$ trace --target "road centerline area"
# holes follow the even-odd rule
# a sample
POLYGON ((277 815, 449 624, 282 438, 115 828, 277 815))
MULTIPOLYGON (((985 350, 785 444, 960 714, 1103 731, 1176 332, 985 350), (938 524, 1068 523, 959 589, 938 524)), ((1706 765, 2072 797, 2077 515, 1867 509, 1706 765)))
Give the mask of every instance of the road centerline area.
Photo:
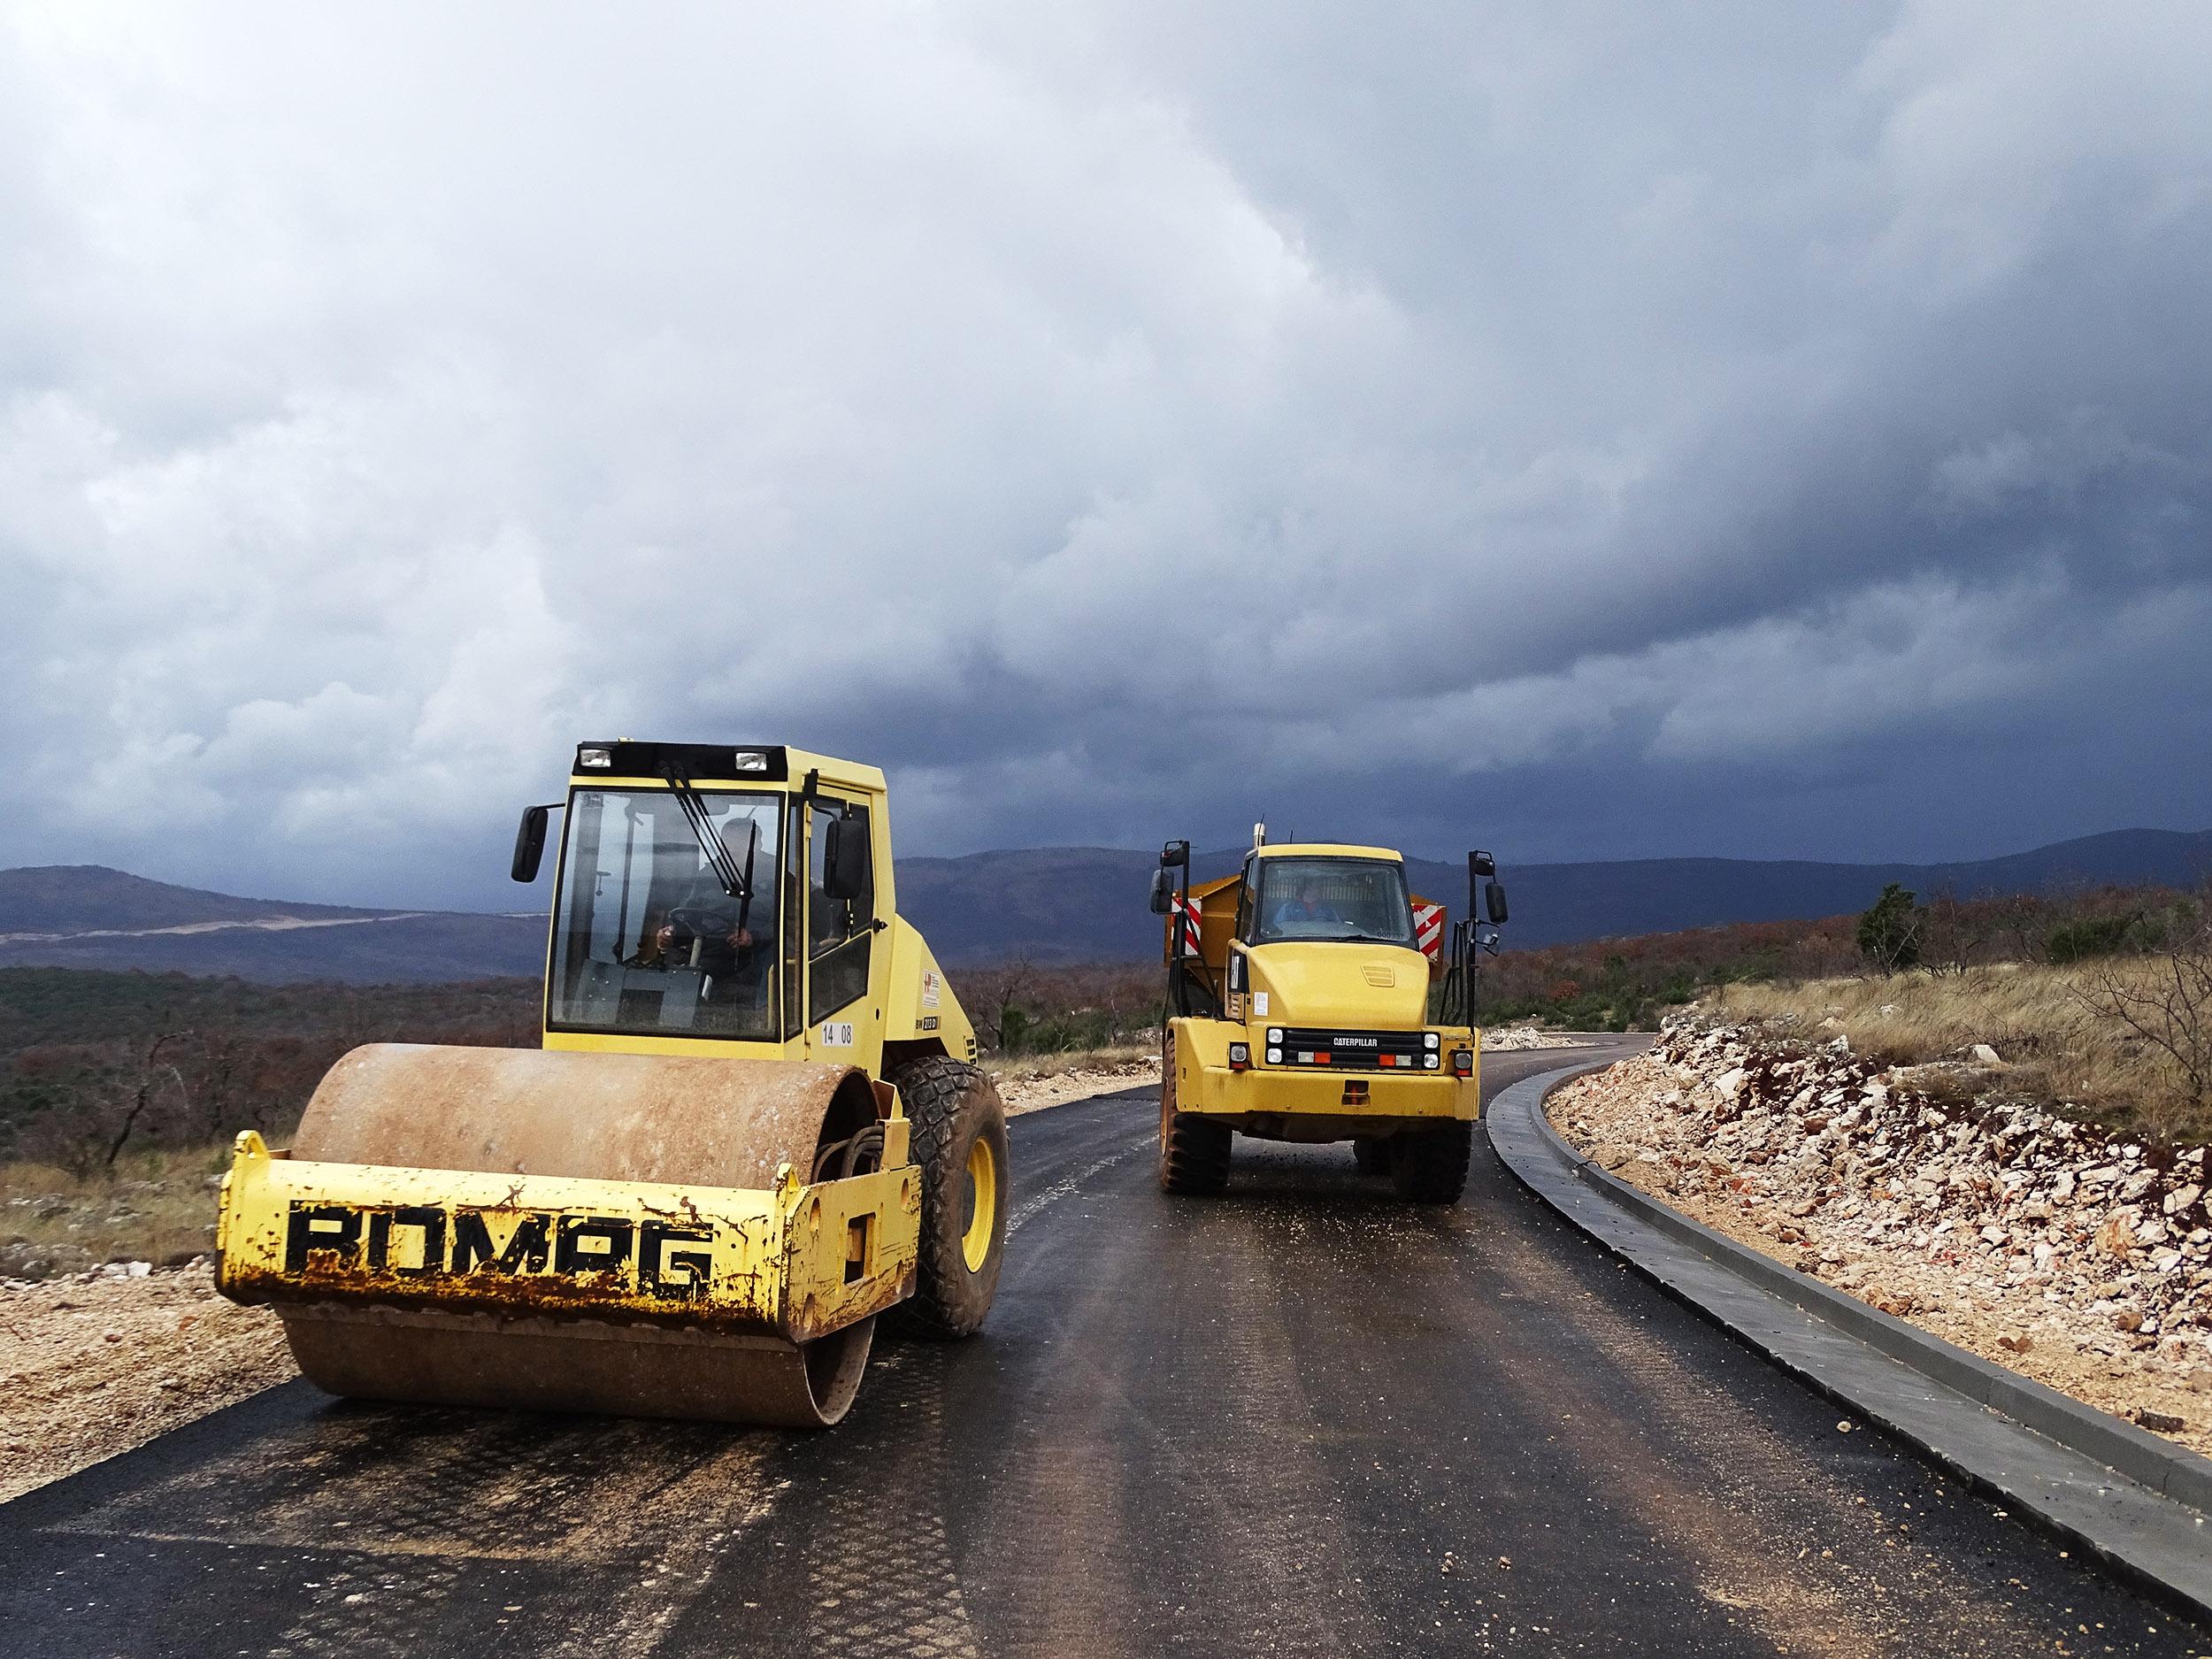
MULTIPOLYGON (((2212 1652, 2212 1643, 1874 1434, 1838 1432, 1835 1409, 1618 1267, 1523 1192, 1482 1145, 1458 1209, 1409 1208, 1340 1148, 1239 1144, 1229 1190, 1215 1200, 1162 1195, 1150 1157, 1157 1102, 1144 1089, 1029 1113, 1012 1124, 1015 1229, 991 1322, 970 1342, 889 1344, 875 1384, 839 1429, 816 1433, 338 1404, 294 1383, 0 1508, 0 1619, 19 1648, 53 1655, 595 1651, 664 1655, 1481 1652, 1967 1654, 2212 1652)), ((1558 1064, 1542 1051, 1491 1057, 1487 1087, 1558 1064)))

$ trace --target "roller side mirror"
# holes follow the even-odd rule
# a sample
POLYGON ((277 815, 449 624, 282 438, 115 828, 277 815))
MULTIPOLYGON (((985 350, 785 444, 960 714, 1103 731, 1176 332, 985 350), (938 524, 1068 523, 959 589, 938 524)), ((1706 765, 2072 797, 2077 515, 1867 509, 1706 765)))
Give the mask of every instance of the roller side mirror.
POLYGON ((865 824, 859 820, 841 818, 829 820, 824 857, 824 881, 829 897, 848 902, 858 900, 866 891, 868 871, 868 840, 865 824))
POLYGON ((534 881, 540 869, 548 827, 549 806, 534 805, 526 808, 522 812, 514 846, 511 867, 511 878, 518 884, 534 881))

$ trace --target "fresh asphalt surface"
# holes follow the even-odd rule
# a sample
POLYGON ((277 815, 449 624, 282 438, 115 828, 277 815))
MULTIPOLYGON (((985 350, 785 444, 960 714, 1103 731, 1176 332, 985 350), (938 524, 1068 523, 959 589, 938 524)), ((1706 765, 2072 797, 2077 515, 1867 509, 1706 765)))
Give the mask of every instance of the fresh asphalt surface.
MULTIPOLYGON (((1228 1194, 1171 1201, 1154 1186, 1156 1096, 1149 1090, 1028 1115, 1013 1124, 1015 1232, 989 1329, 964 1345, 881 1345, 856 1411, 839 1430, 813 1434, 340 1404, 295 1381, 0 1509, 0 1652, 29 1655, 1099 1655, 1305 1653, 1965 1654, 2212 1652, 2212 1640, 1870 1432, 1839 1432, 1839 1411, 1626 1271, 1519 1188, 1481 1141, 1463 1206, 1416 1210, 1354 1170, 1348 1148, 1296 1149, 1240 1141, 1228 1194)), ((1541 1050, 1486 1060, 1485 1091, 1583 1056, 1541 1050)))

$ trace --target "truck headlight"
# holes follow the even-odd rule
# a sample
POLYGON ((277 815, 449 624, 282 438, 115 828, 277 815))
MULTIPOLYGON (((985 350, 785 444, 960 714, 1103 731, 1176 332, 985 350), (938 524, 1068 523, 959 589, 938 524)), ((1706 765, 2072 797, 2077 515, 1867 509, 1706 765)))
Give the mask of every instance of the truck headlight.
POLYGON ((1249 1062, 1249 1046, 1243 1042, 1233 1042, 1227 1047, 1230 1069, 1233 1071, 1241 1071, 1248 1068, 1249 1062))
POLYGON ((1431 1050, 1437 1050, 1440 1046, 1440 1038, 1437 1033, 1431 1031, 1425 1033, 1425 1046, 1431 1050))
POLYGON ((769 769, 768 755, 763 751, 741 749, 733 751, 733 768, 734 773, 766 772, 769 769))
POLYGON ((577 764, 580 769, 608 770, 611 768, 613 757, 611 749, 598 747, 580 747, 577 756, 577 764))
POLYGON ((1471 1049, 1459 1049, 1455 1051, 1452 1057, 1454 1071, 1456 1077, 1466 1078, 1473 1076, 1475 1055, 1471 1049))
POLYGON ((1271 1064, 1278 1064, 1281 1063, 1282 1057, 1282 1051, 1279 1048, 1271 1047, 1266 1050, 1266 1058, 1268 1063, 1271 1064))
POLYGON ((1440 1065, 1440 1056, 1435 1053, 1429 1053, 1425 1057, 1425 1066, 1429 1069, 1437 1069, 1440 1065))
POLYGON ((1282 1028, 1271 1027, 1268 1030, 1266 1040, 1270 1047, 1280 1045, 1284 1040, 1284 1032, 1282 1028))

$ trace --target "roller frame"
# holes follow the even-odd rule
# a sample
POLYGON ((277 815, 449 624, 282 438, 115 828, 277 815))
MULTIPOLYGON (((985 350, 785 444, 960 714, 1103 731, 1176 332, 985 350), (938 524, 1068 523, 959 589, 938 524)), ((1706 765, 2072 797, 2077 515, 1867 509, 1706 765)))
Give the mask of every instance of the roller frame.
POLYGON ((271 1150, 255 1131, 241 1134, 219 1199, 218 1286, 242 1303, 311 1304, 323 1310, 380 1309, 654 1326, 802 1343, 819 1339, 891 1307, 912 1293, 918 1237, 921 1172, 907 1160, 905 1118, 887 1121, 886 1168, 841 1179, 806 1184, 787 1163, 770 1190, 305 1162, 271 1150), (588 1268, 592 1240, 624 1241, 619 1268, 588 1268), (433 1216, 444 1240, 438 1271, 424 1272, 424 1244, 433 1216), (541 1217, 545 1245, 508 1251, 526 1219, 541 1217), (858 1243, 865 1254, 848 1281, 849 1247, 858 1243), (380 1266, 370 1259, 380 1233, 385 1240, 380 1266), (692 1259, 709 1257, 703 1281, 692 1259))

